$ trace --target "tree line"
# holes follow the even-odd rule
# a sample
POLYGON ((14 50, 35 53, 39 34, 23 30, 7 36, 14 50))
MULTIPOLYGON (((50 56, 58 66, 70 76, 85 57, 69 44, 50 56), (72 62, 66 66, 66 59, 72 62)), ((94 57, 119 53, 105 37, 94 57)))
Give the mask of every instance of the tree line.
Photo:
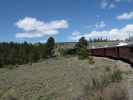
MULTIPOLYGON (((55 53, 55 41, 53 37, 49 37, 46 43, 38 43, 34 44, 25 42, 23 43, 16 43, 12 42, 6 43, 7 42, 3 43, 0 43, 0 67, 2 67, 10 65, 15 65, 28 64, 28 63, 31 64, 34 62, 36 62, 42 59, 42 60, 56 56, 55 53)), ((58 51, 64 55, 78 55, 79 59, 84 59, 89 58, 89 52, 88 47, 89 43, 83 36, 76 44, 73 48, 69 49, 65 49, 61 51, 58 51)))
POLYGON ((94 64, 95 63, 93 57, 91 56, 91 52, 89 50, 89 42, 91 41, 87 41, 84 37, 81 37, 78 42, 77 42, 73 48, 69 48, 65 49, 67 48, 64 49, 62 48, 59 50, 61 55, 64 56, 77 56, 80 60, 87 59, 88 59, 88 60, 90 64, 94 64))
POLYGON ((54 38, 50 37, 45 44, 39 43, 34 44, 25 42, 23 43, 16 43, 12 42, 8 43, 4 42, 5 43, 0 43, 0 67, 3 67, 7 65, 18 65, 30 63, 31 65, 34 62, 36 62, 40 60, 40 59, 44 59, 54 56, 53 51, 55 44, 54 38))
POLYGON ((101 38, 96 38, 92 39, 89 39, 89 42, 107 42, 112 41, 110 40, 106 38, 107 39, 101 38))

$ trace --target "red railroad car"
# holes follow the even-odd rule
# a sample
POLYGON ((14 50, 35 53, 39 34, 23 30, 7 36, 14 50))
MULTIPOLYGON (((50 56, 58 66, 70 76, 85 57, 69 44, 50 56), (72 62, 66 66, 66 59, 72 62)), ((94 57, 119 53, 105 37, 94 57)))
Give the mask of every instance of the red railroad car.
POLYGON ((91 54, 92 56, 107 57, 117 59, 123 60, 128 62, 133 65, 133 45, 128 45, 126 46, 117 46, 111 47, 99 48, 91 49, 90 52, 91 50, 91 54))

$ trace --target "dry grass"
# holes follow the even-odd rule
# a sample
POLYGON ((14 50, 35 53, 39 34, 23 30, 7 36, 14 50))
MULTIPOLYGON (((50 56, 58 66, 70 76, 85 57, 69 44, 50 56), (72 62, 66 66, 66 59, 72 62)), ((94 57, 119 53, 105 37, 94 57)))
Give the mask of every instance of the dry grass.
POLYGON ((102 58, 93 58, 95 59, 95 63, 93 65, 89 64, 88 60, 78 60, 78 58, 74 57, 65 58, 61 57, 51 59, 38 63, 36 63, 32 65, 23 65, 13 69, 12 70, 5 68, 0 69, 0 100, 103 100, 103 98, 105 98, 104 100, 128 100, 126 99, 107 99, 110 98, 115 98, 113 94, 124 95, 126 96, 126 92, 123 92, 123 88, 124 90, 127 88, 125 84, 127 83, 126 78, 131 75, 132 71, 128 64, 118 61, 117 62, 113 60, 102 58), (114 72, 117 68, 118 69, 123 72, 122 73, 123 81, 113 81, 116 83, 112 83, 109 74, 110 73, 114 72), (129 73, 130 71, 130 74, 126 74, 129 73))

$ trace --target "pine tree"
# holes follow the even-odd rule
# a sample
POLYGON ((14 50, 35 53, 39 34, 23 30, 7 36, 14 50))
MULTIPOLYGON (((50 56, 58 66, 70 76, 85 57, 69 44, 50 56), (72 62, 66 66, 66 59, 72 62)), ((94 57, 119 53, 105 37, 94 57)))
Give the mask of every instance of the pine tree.
POLYGON ((88 46, 88 41, 83 37, 82 36, 79 40, 79 41, 76 45, 76 47, 77 49, 82 48, 87 48, 88 46))
POLYGON ((85 59, 89 57, 89 52, 87 46, 88 48, 88 41, 83 37, 82 37, 78 40, 80 41, 76 44, 75 48, 76 46, 78 57, 79 55, 79 59, 85 59))
POLYGON ((25 42, 23 43, 16 43, 12 42, 6 43, 0 43, 0 67, 6 66, 9 65, 13 65, 24 64, 36 62, 40 60, 41 59, 47 59, 45 58, 54 56, 55 41, 54 38, 50 37, 47 42, 46 44, 33 44, 25 42))
POLYGON ((49 37, 46 44, 46 49, 48 50, 46 50, 48 57, 50 57, 54 56, 54 51, 55 45, 55 41, 53 37, 49 37))

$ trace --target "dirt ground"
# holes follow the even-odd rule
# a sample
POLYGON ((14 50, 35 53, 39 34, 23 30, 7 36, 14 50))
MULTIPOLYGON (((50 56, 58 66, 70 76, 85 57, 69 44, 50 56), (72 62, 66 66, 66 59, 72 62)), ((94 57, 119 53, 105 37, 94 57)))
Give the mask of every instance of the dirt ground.
MULTIPOLYGON (((84 86, 88 84, 92 77, 98 76, 104 72, 106 67, 113 69, 117 68, 126 73, 128 73, 124 76, 126 80, 127 79, 133 77, 131 76, 133 71, 133 70, 130 65, 125 63, 121 61, 117 61, 105 58, 101 58, 95 57, 95 63, 94 65, 90 65, 87 60, 80 60, 79 61, 77 57, 71 57, 67 58, 61 57, 56 57, 58 58, 54 58, 46 60, 42 62, 36 63, 32 65, 22 65, 18 67, 13 69, 9 69, 5 68, 0 69, 0 100, 76 100, 77 97, 83 94, 84 90, 84 86), (13 99, 8 99, 11 98, 13 99)), ((133 84, 130 84, 130 86, 133 85, 133 84)), ((131 91, 130 94, 131 96, 131 91)))

